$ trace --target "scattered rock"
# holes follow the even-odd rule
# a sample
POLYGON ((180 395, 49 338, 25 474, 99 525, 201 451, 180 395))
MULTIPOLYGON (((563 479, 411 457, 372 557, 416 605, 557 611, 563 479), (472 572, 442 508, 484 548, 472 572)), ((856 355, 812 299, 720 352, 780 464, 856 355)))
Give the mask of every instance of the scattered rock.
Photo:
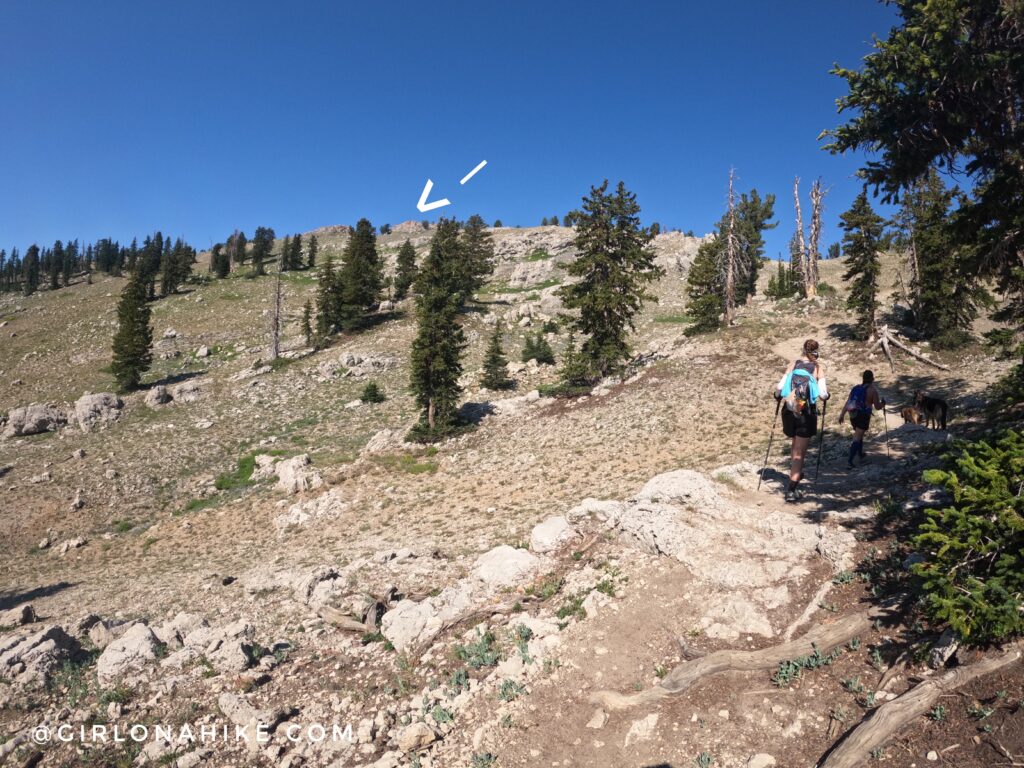
POLYGON ((108 686, 129 675, 141 671, 148 663, 156 658, 156 650, 159 641, 150 628, 141 622, 133 625, 120 637, 111 642, 97 660, 96 669, 98 682, 104 686, 108 686))
POLYGON ((6 438, 37 434, 49 431, 56 431, 67 424, 67 416, 64 411, 52 405, 33 404, 26 406, 12 409, 8 414, 6 424, 0 437, 6 438))
POLYGON ((59 546, 58 551, 61 556, 66 555, 69 551, 83 547, 87 542, 85 538, 80 537, 66 540, 59 546))
POLYGON ((0 636, 0 676, 5 677, 18 687, 37 687, 45 684, 56 669, 80 650, 80 645, 59 626, 53 625, 37 629, 32 624, 0 636))
POLYGON ((660 716, 656 713, 652 713, 646 717, 633 722, 628 731, 624 743, 624 747, 628 747, 634 743, 648 740, 652 738, 660 716))
POLYGON ((98 393, 92 394, 86 393, 75 402, 74 409, 75 417, 82 431, 87 432, 98 426, 104 427, 120 418, 124 404, 120 397, 112 393, 98 393))
POLYGON ((71 511, 76 511, 80 510, 85 506, 84 493, 83 489, 79 488, 76 491, 71 504, 71 511))
POLYGON ((555 516, 547 519, 533 528, 531 533, 530 548, 533 552, 543 553, 555 550, 575 536, 575 531, 564 516, 555 516))
POLYGON ((772 755, 765 753, 758 753, 749 758, 746 764, 746 768, 770 768, 776 765, 776 760, 772 755))
POLYGON ((33 607, 29 602, 25 604, 0 612, 0 627, 14 627, 32 623, 36 621, 37 617, 33 607))
POLYGON ((592 729, 602 729, 608 718, 607 713, 600 709, 597 709, 594 713, 590 720, 587 722, 586 727, 592 729))
POLYGON ((281 490, 287 493, 295 493, 320 488, 323 484, 323 479, 319 472, 310 468, 312 463, 308 454, 301 454, 294 457, 277 462, 275 466, 275 473, 278 477, 277 489, 281 490))
POLYGON ((165 385, 155 385, 148 390, 144 398, 144 403, 150 407, 157 407, 171 402, 173 398, 165 385))
POLYGON ((193 380, 189 380, 180 383, 170 388, 170 395, 173 400, 181 403, 189 403, 197 401, 201 394, 201 388, 199 382, 193 380))
POLYGON ((197 349, 195 354, 197 358, 205 358, 210 356, 210 351, 208 346, 204 345, 197 349))
POLYGON ((437 736, 433 730, 424 722, 415 722, 403 729, 399 734, 397 740, 397 746, 402 753, 417 752, 427 747, 436 740, 437 736))
POLYGON ((72 458, 80 460, 85 458, 86 454, 84 450, 79 448, 72 452, 72 458))
POLYGON ((508 545, 501 545, 479 556, 474 565, 474 575, 488 586, 494 588, 513 585, 523 580, 539 567, 540 561, 536 556, 525 550, 514 548, 508 545))

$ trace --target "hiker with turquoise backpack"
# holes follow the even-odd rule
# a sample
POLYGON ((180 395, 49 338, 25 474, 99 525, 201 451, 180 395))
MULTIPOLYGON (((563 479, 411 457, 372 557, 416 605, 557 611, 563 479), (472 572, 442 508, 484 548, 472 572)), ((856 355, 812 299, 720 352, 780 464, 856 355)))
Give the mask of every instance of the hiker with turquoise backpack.
POLYGON ((839 418, 839 424, 842 424, 847 413, 850 413, 850 421, 854 431, 854 438, 849 451, 847 470, 854 470, 854 458, 858 457, 863 461, 865 457, 863 445, 864 441, 864 436, 869 427, 873 409, 883 411, 886 404, 885 400, 881 398, 874 384, 874 378, 872 370, 864 370, 862 377, 862 384, 854 386, 851 390, 848 400, 839 418))
POLYGON ((817 400, 824 402, 829 398, 823 367, 818 362, 820 352, 818 342, 812 338, 804 341, 802 357, 791 364, 775 388, 775 398, 782 403, 782 421, 784 434, 792 439, 790 477, 784 500, 795 503, 804 496, 798 485, 803 478, 803 470, 807 449, 811 439, 817 432, 817 400))

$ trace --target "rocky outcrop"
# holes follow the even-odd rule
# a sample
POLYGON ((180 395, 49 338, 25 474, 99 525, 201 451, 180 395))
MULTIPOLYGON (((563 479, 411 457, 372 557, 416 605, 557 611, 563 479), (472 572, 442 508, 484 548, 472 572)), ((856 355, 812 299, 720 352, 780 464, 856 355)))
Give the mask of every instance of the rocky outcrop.
POLYGON ((275 466, 275 472, 278 478, 277 489, 292 494, 318 488, 323 485, 323 479, 319 472, 311 468, 312 463, 308 454, 302 454, 277 462, 275 466))
POLYGON ((530 548, 533 552, 543 553, 555 550, 575 536, 575 532, 565 516, 553 516, 534 527, 531 533, 530 548))
POLYGON ((37 434, 50 431, 56 431, 67 424, 67 414, 61 409, 49 404, 32 404, 24 407, 12 409, 8 414, 6 423, 0 437, 7 438, 37 434))
POLYGON ((497 588, 513 585, 525 579, 539 569, 540 561, 536 556, 523 549, 517 549, 507 545, 500 545, 480 556, 476 561, 474 566, 473 575, 488 587, 497 588))
POLYGON ((69 636, 60 626, 52 625, 36 629, 34 625, 28 625, 0 637, 0 675, 19 687, 37 687, 45 684, 53 672, 62 664, 74 656, 80 649, 78 642, 69 636))
POLYGON ((848 566, 855 540, 849 531, 829 528, 782 512, 749 507, 724 495, 725 488, 698 471, 678 470, 653 477, 636 495, 622 503, 588 500, 568 514, 574 521, 590 515, 621 534, 625 541, 650 553, 669 556, 685 564, 695 577, 690 596, 702 607, 701 626, 710 637, 733 640, 743 633, 771 636, 777 632, 772 623, 772 612, 791 603, 793 589, 809 574, 808 563, 817 556, 829 559, 837 570, 848 566))
POLYGON ((148 626, 138 623, 133 625, 120 637, 109 644, 97 660, 96 669, 98 682, 103 686, 109 686, 124 678, 138 674, 150 662, 156 659, 159 640, 148 626))
POLYGON ((168 389, 165 385, 155 385, 148 390, 144 398, 144 403, 151 408, 167 404, 173 399, 168 389))
POLYGON ((120 418, 124 404, 120 397, 112 393, 86 393, 75 402, 74 409, 75 419, 83 432, 88 432, 97 427, 104 427, 120 418))
POLYGON ((274 519, 274 526, 281 532, 291 526, 302 526, 319 519, 333 519, 340 515, 349 505, 338 489, 330 489, 328 492, 312 499, 294 504, 284 513, 277 515, 274 519))

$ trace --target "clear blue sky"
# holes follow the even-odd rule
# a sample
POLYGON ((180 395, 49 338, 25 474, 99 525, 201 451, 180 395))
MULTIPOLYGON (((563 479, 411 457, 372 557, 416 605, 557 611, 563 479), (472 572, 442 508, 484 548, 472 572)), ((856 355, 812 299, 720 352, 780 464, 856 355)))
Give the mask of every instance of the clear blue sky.
POLYGON ((779 228, 768 236, 769 256, 784 250, 793 229, 792 179, 822 177, 829 186, 824 244, 839 238, 837 218, 858 191, 856 157, 835 158, 819 149, 818 133, 837 123, 834 100, 844 92, 843 82, 827 73, 834 61, 854 67, 868 51, 872 34, 884 36, 894 21, 890 8, 868 0, 806 0, 715 3, 584 0, 569 2, 321 2, 156 0, 2 0, 0 21, 0 248, 65 239, 127 238, 160 229, 204 248, 238 228, 271 225, 279 235, 368 217, 376 224, 479 212, 489 221, 528 225, 576 207, 593 182, 622 179, 638 196, 645 220, 706 233, 724 209, 728 168, 736 167, 740 188, 776 193, 779 228), (422 216, 415 206, 427 176, 436 182, 432 198, 449 197, 454 205, 422 216), (462 188, 457 181, 484 158, 489 165, 462 188))

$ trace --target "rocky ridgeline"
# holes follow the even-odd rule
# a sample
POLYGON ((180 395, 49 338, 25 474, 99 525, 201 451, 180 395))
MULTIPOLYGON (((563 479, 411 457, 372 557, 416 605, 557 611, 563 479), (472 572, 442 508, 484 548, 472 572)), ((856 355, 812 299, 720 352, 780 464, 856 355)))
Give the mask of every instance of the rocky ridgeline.
MULTIPOLYGON (((757 468, 743 463, 706 476, 686 469, 658 475, 625 500, 588 500, 535 526, 527 545, 500 545, 480 555, 446 558, 434 551, 388 550, 341 565, 278 569, 261 563, 236 579, 246 595, 235 615, 214 620, 190 611, 159 618, 41 618, 29 603, 0 614, 0 707, 27 695, 46 695, 44 707, 20 718, 10 744, 24 744, 38 723, 135 722, 183 722, 195 727, 224 723, 269 731, 269 742, 200 746, 182 741, 150 741, 134 760, 134 765, 221 766, 260 759, 279 767, 371 765, 378 768, 469 765, 473 754, 500 753, 505 734, 502 724, 522 713, 521 695, 534 687, 556 684, 561 649, 588 641, 587 624, 631 589, 630 576, 646 563, 666 556, 682 562, 692 574, 683 597, 695 612, 693 620, 710 638, 733 639, 741 635, 780 636, 785 609, 813 576, 847 568, 854 541, 850 532, 742 502, 757 468), (350 738, 294 741, 286 735, 321 723, 351 726, 350 738), (94 675, 98 687, 82 699, 69 668, 94 675), (422 585, 448 582, 443 588, 419 594, 422 585), (600 560, 583 556, 600 547, 600 560)), ((284 479, 297 470, 309 471, 308 461, 265 459, 258 470, 284 479)), ((315 506, 340 503, 333 489, 300 504, 309 525, 316 525, 315 506)), ((643 740, 646 721, 641 718, 626 740, 643 740)), ((601 729, 607 716, 598 709, 588 727, 601 729)))

